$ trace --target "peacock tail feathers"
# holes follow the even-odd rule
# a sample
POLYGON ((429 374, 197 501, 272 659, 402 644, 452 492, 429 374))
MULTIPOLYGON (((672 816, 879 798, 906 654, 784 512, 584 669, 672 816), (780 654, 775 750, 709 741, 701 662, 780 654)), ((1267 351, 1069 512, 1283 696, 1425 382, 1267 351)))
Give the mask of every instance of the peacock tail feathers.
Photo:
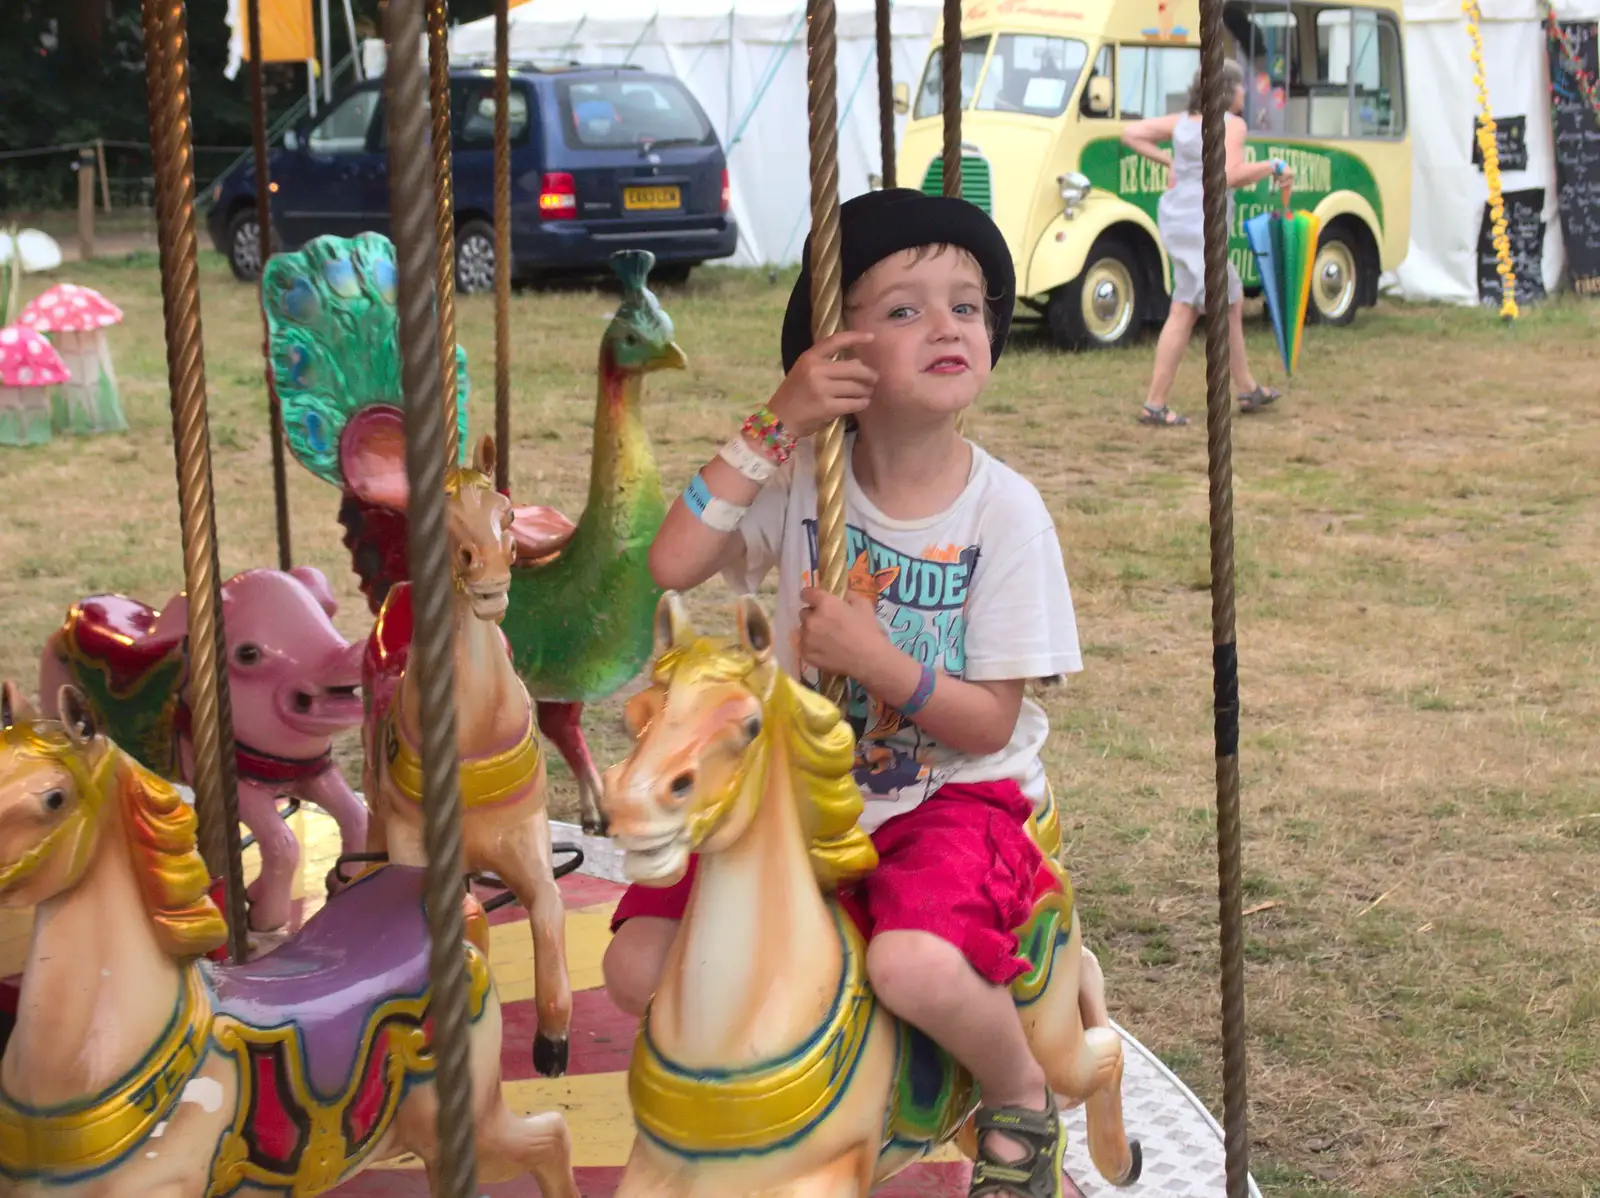
MULTIPOLYGON (((311 472, 336 486, 344 487, 339 456, 341 434, 352 415, 379 404, 404 409, 398 341, 397 274, 393 244, 382 234, 364 233, 352 238, 318 236, 298 252, 273 255, 262 276, 262 293, 268 328, 268 351, 291 453, 311 472)), ((458 439, 463 463, 468 445, 467 420, 468 381, 465 350, 456 347, 458 439)))

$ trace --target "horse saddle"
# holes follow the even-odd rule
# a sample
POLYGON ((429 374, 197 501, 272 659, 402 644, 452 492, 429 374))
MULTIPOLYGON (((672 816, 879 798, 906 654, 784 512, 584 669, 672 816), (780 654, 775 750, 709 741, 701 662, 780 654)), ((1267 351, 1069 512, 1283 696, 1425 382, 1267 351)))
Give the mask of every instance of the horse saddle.
POLYGON ((429 945, 421 868, 389 865, 366 874, 337 893, 292 939, 268 954, 240 965, 207 965, 218 1015, 226 1015, 251 1028, 293 1026, 303 1059, 304 1074, 314 1091, 326 1099, 342 1093, 363 1062, 359 1060, 375 1015, 396 1000, 425 997, 429 986, 429 945))
POLYGON ((94 595, 79 601, 69 612, 63 631, 80 656, 104 667, 113 690, 124 693, 133 689, 157 666, 181 649, 186 629, 182 626, 172 631, 155 629, 162 613, 141 602, 118 594, 94 595))

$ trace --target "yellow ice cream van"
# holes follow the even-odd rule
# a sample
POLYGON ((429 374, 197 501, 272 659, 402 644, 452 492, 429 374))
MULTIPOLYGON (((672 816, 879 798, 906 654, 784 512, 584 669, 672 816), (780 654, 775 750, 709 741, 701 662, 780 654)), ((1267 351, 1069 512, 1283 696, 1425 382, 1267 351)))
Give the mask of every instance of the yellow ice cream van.
MULTIPOLYGON (((962 194, 992 215, 1013 251, 1020 300, 1044 318, 1056 343, 1071 348, 1118 346, 1166 315, 1171 276, 1156 222, 1157 204, 1167 185, 1166 170, 1121 145, 1120 134, 1129 122, 1181 110, 1200 61, 1197 0, 969 0, 963 5, 961 73, 962 194)), ((1407 119, 1400 0, 1309 3, 1299 0, 1229 0, 1224 11, 1229 51, 1245 71, 1249 159, 1280 157, 1294 169, 1293 205, 1314 212, 1322 225, 1307 319, 1342 325, 1376 301, 1380 273, 1397 267, 1408 245, 1412 161, 1407 119)), ((911 115, 898 157, 899 183, 937 194, 942 187, 941 28, 914 96, 902 85, 897 100, 911 115)), ((1282 203, 1278 192, 1265 182, 1238 191, 1229 251, 1250 295, 1260 286, 1242 222, 1282 203)))

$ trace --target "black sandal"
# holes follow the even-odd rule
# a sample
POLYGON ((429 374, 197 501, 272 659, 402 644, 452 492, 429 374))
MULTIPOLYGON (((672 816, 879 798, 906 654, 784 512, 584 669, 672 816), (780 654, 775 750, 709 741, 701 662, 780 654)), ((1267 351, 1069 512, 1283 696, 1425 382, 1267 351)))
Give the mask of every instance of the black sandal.
POLYGON ((1145 403, 1138 418, 1139 424, 1157 427, 1173 427, 1189 425, 1187 416, 1172 412, 1166 404, 1155 408, 1145 403))
POLYGON ((1281 397, 1281 392, 1274 389, 1258 385, 1254 392, 1239 395, 1239 408, 1242 413, 1252 413, 1260 411, 1269 406, 1281 397))
POLYGON ((1063 1198, 1063 1160, 1066 1142, 1054 1094, 1047 1092, 1048 1106, 1044 1111, 1021 1108, 980 1108, 976 1116, 977 1154, 967 1198, 1063 1198), (1004 1161, 985 1152, 985 1138, 990 1133, 1001 1133, 1028 1148, 1028 1154, 1018 1161, 1004 1161))

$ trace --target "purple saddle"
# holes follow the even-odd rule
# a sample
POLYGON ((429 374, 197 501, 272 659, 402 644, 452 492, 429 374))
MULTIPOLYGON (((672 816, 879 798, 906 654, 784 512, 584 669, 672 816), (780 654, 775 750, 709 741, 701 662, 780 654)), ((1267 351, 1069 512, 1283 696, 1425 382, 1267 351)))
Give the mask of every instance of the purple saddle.
POLYGON ((360 1063, 356 1060, 371 1014, 390 998, 423 996, 429 985, 429 944, 421 868, 388 865, 364 876, 334 896, 293 938, 274 951, 242 965, 205 965, 215 996, 215 1010, 254 1028, 273 1028, 291 1024, 297 1027, 308 1081, 322 1099, 332 1101, 346 1089, 360 1063))

